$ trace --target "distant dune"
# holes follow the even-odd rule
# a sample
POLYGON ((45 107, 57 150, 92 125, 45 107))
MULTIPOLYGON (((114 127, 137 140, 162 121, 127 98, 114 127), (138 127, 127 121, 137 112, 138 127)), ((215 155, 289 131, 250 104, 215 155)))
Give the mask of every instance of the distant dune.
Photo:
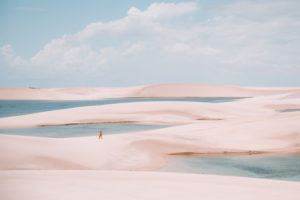
POLYGON ((158 85, 143 86, 124 88, 59 88, 43 89, 21 88, 0 88, 0 99, 5 100, 22 100, 20 99, 29 100, 91 100, 107 98, 144 98, 167 97, 252 97, 266 95, 272 95, 286 93, 294 94, 295 93, 300 94, 300 87, 287 88, 281 87, 266 87, 262 88, 256 87, 221 86, 214 85, 180 84, 162 84, 158 85))

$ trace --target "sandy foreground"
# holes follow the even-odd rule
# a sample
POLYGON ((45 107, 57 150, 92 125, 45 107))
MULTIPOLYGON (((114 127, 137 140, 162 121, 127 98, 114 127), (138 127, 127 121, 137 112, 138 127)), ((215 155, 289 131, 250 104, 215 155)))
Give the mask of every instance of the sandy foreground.
POLYGON ((177 126, 157 130, 145 131, 115 135, 104 135, 103 140, 97 140, 97 132, 94 137, 65 138, 63 139, 5 135, 0 135, 0 195, 6 199, 71 199, 93 198, 114 199, 182 199, 187 197, 193 199, 300 199, 300 183, 292 182, 234 177, 183 174, 156 172, 149 172, 164 166, 170 157, 192 155, 197 156, 206 155, 251 154, 264 153, 279 154, 300 152, 300 112, 281 112, 300 109, 300 88, 259 88, 223 86, 183 85, 157 85, 140 87, 111 89, 107 88, 51 89, 0 89, 0 99, 92 99, 122 97, 243 97, 253 97, 232 102, 222 103, 168 102, 140 102, 75 108, 45 112, 13 117, 0 118, 0 128, 28 127, 73 124, 104 123, 128 123, 173 124, 177 126), (19 192, 13 192, 16 187, 19 192))
POLYGON ((209 200, 222 199, 241 199, 245 200, 262 199, 295 199, 299 199, 299 183, 259 179, 207 175, 145 172, 124 172, 102 171, 85 171, 82 170, 78 171, 0 171, 0 191, 3 199, 55 199, 59 200, 72 199, 103 199, 107 200, 116 199, 189 199, 194 200, 205 199, 209 200))

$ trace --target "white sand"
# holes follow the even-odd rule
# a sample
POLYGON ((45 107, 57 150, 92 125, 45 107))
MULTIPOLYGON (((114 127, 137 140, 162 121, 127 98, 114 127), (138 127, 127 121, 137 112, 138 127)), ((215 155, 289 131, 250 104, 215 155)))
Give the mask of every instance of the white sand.
POLYGON ((300 92, 300 87, 262 87, 264 88, 256 87, 248 87, 226 86, 207 85, 187 84, 165 84, 161 85, 156 85, 121 88, 60 88, 42 89, 20 88, 0 88, 0 100, 16 100, 20 99, 35 100, 91 100, 107 98, 126 98, 133 97, 137 98, 170 97, 249 97, 271 95, 286 93, 294 93, 298 95, 300 92))
POLYGON ((0 171, 0 192, 2 199, 10 200, 11 199, 41 199, 45 200, 50 199, 62 200, 93 199, 103 199, 107 200, 116 199, 132 200, 151 199, 159 199, 164 200, 169 199, 176 200, 182 199, 197 200, 201 199, 212 200, 218 199, 229 200, 242 200, 265 199, 280 200, 284 199, 293 200, 299 200, 300 183, 248 178, 217 176, 208 175, 190 174, 160 173, 146 172, 125 172, 103 171, 0 171))
MULTIPOLYGON (((120 96, 153 97, 162 96, 166 97, 175 96, 222 96, 255 96, 251 98, 225 103, 168 102, 140 102, 76 108, 12 117, 0 118, 0 128, 9 127, 30 127, 46 125, 56 125, 105 122, 128 122, 158 124, 175 124, 179 126, 156 130, 114 135, 104 135, 104 139, 99 141, 95 132, 95 137, 68 138, 64 139, 42 138, 23 136, 0 135, 0 174, 1 194, 8 199, 18 199, 22 196, 28 199, 82 199, 84 195, 91 198, 101 196, 105 199, 178 199, 186 198, 195 199, 201 198, 210 199, 299 199, 300 183, 294 183, 279 181, 213 176, 143 172, 142 173, 107 171, 93 171, 97 170, 152 170, 163 166, 171 155, 184 155, 188 153, 208 154, 239 153, 257 152, 262 153, 300 153, 300 112, 277 112, 280 110, 300 108, 299 88, 247 88, 188 85, 157 85, 120 90, 120 96), (20 192, 14 194, 9 187, 16 184, 20 192), (32 185, 38 192, 34 193, 30 190, 28 185, 32 185), (65 170, 63 171, 36 171, 38 170, 65 170), (68 183, 73 183, 77 180, 75 185, 67 187, 68 183), (87 171, 69 171, 71 170, 89 170, 87 171)), ((107 89, 105 94, 97 94, 98 89, 80 90, 73 89, 69 96, 65 92, 71 90, 67 88, 59 98, 70 99, 74 98, 83 99, 119 96, 115 89, 111 95, 107 89)), ((48 94, 49 89, 38 98, 43 99, 58 98, 58 96, 48 94)), ((13 89, 11 94, 6 90, 6 97, 17 99, 23 97, 15 94, 13 89)), ((56 91, 63 91, 63 89, 52 89, 56 91)), ((31 97, 25 95, 25 100, 31 97)))
POLYGON ((58 88, 42 89, 20 88, 0 88, 0 99, 3 100, 91 100, 107 98, 121 98, 129 96, 133 94, 142 87, 132 87, 130 88, 58 88))

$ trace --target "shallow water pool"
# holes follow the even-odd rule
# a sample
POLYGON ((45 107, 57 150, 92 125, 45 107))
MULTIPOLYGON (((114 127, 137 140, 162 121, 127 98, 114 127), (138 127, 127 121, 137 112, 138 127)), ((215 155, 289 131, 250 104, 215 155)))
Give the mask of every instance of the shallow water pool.
POLYGON ((282 155, 278 156, 262 155, 249 155, 245 156, 235 156, 213 157, 191 158, 192 157, 184 158, 173 158, 169 160, 168 164, 163 168, 159 171, 180 172, 190 173, 211 174, 223 175, 236 176, 241 176, 259 178, 277 179, 281 180, 296 181, 300 181, 300 155, 282 155))
POLYGON ((220 103, 224 102, 228 102, 244 98, 120 98, 118 99, 113 99, 91 100, 78 100, 80 101, 74 100, 72 101, 68 100, 58 101, 36 100, 0 100, 0 117, 6 117, 34 113, 39 112, 50 111, 54 110, 72 108, 86 106, 105 105, 110 104, 123 103, 138 102, 161 101, 180 101, 201 102, 220 103))
POLYGON ((102 130, 104 136, 108 134, 117 134, 129 132, 133 132, 151 130, 169 127, 172 125, 160 125, 138 124, 128 124, 122 123, 120 124, 111 123, 107 124, 94 124, 76 125, 54 126, 39 127, 25 128, 0 128, 0 134, 20 135, 29 136, 47 137, 56 138, 78 137, 87 136, 98 136, 100 130, 102 130))

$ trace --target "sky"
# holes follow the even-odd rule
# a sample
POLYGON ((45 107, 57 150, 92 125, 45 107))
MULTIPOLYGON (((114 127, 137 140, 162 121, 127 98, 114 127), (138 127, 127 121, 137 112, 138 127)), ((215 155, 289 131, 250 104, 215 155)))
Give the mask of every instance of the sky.
POLYGON ((123 87, 141 85, 172 83, 189 83, 223 85, 258 86, 300 86, 300 0, 198 0, 194 1, 172 0, 157 1, 147 0, 88 0, 84 1, 74 0, 0 0, 0 87, 36 87, 40 88, 63 87, 123 87))

